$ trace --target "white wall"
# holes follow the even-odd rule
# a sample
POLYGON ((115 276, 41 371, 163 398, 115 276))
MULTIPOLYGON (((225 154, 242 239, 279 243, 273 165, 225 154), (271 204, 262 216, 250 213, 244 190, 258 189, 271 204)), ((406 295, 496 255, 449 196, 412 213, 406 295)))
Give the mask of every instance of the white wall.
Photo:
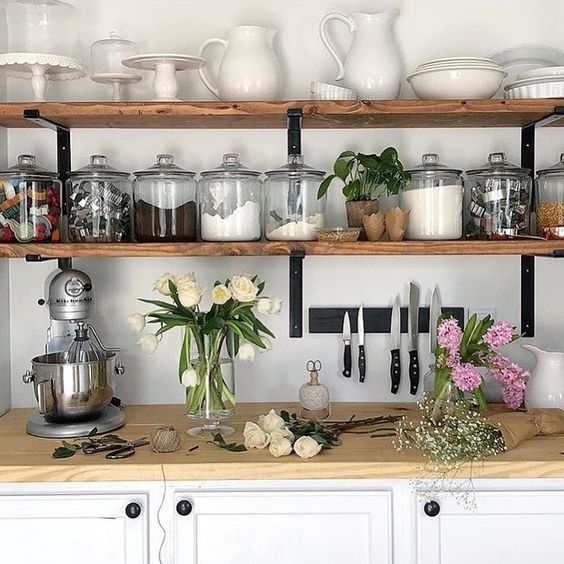
MULTIPOLYGON (((330 78, 334 69, 316 34, 318 20, 328 11, 374 10, 383 3, 358 1, 258 2, 148 0, 80 1, 83 39, 87 44, 114 29, 139 42, 143 50, 195 51, 204 38, 224 33, 232 24, 248 22, 274 26, 281 30, 279 48, 287 70, 287 95, 298 98, 304 97, 310 80, 330 78)), ((398 292, 406 303, 406 287, 411 278, 419 282, 425 302, 433 285, 439 282, 445 305, 497 308, 498 316, 519 325, 519 257, 308 257, 304 264, 304 319, 310 306, 348 305, 386 306, 398 292)), ((99 301, 94 321, 108 344, 121 346, 127 370, 117 391, 127 403, 182 402, 182 391, 176 380, 178 336, 168 338, 151 358, 139 352, 125 322, 126 315, 142 308, 135 298, 151 296, 152 281, 164 271, 196 271, 201 281, 210 288, 214 280, 238 272, 258 272, 268 283, 269 292, 288 300, 288 258, 98 259, 74 261, 93 277, 99 301)), ((462 54, 486 55, 524 41, 564 48, 558 22, 563 22, 564 10, 558 1, 544 0, 541 7, 533 0, 490 1, 404 0, 397 33, 408 69, 426 58, 462 54)), ((324 364, 322 375, 336 401, 410 399, 405 375, 398 398, 389 395, 387 336, 369 335, 367 345, 368 373, 365 385, 341 379, 341 343, 338 335, 308 335, 296 341, 288 338, 287 308, 282 316, 270 321, 277 336, 273 352, 261 356, 254 364, 239 364, 237 380, 240 401, 295 400, 298 386, 306 379, 305 361, 318 357, 324 364)), ((131 171, 151 165, 157 152, 172 151, 181 165, 197 171, 219 164, 222 152, 239 151, 245 165, 262 170, 281 165, 285 158, 285 131, 219 131, 73 130, 73 167, 84 166, 90 153, 106 153, 114 166, 131 171)), ((489 151, 505 150, 514 163, 520 159, 520 132, 516 129, 384 130, 305 131, 302 146, 309 164, 328 170, 337 154, 346 147, 373 152, 394 144, 408 165, 417 165, 421 152, 438 151, 443 162, 464 169, 483 164, 489 151)), ((30 357, 42 352, 48 313, 35 304, 43 294, 43 281, 55 264, 28 264, 16 260, 10 262, 12 395, 14 406, 33 405, 31 390, 21 382, 21 375, 29 366, 30 357)), ((563 306, 561 296, 564 262, 540 258, 537 273, 537 343, 549 347, 564 347, 563 306)), ((10 130, 8 134, 8 160, 12 163, 20 152, 35 152, 43 166, 56 167, 54 133, 41 130, 10 130)), ((538 165, 554 164, 564 148, 564 130, 553 129, 539 132, 538 165)), ((101 99, 109 91, 84 80, 50 91, 60 99, 101 99)), ((180 95, 189 98, 207 98, 195 76, 184 76, 180 95)), ((335 224, 344 223, 343 203, 336 188, 330 198, 330 221, 335 224)), ((15 80, 10 83, 10 99, 21 99, 29 86, 15 80)), ((513 346, 514 358, 532 366, 528 354, 513 346)), ((422 365, 429 362, 426 337, 421 337, 422 365)), ((149 97, 150 81, 139 86, 138 97, 149 97)))

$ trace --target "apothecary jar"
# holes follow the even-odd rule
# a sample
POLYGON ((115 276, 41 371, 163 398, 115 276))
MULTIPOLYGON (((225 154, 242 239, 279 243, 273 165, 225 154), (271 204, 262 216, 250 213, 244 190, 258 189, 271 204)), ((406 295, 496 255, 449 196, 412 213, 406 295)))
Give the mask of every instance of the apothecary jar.
POLYGON ((223 163, 215 169, 202 172, 198 187, 198 197, 200 213, 200 220, 201 238, 205 241, 255 241, 261 239, 261 192, 262 184, 260 178, 261 173, 247 168, 240 163, 238 154, 226 154, 223 158, 223 163))
POLYGON ((536 205, 537 227, 538 235, 551 239, 564 239, 564 153, 562 153, 558 163, 546 169, 538 171, 538 177, 536 180, 536 205))
POLYGON ((266 172, 265 191, 265 226, 266 238, 273 241, 302 241, 315 240, 317 230, 325 226, 326 196, 318 200, 317 193, 325 173, 304 164, 302 155, 293 154, 288 156, 288 163, 280 168, 266 172))

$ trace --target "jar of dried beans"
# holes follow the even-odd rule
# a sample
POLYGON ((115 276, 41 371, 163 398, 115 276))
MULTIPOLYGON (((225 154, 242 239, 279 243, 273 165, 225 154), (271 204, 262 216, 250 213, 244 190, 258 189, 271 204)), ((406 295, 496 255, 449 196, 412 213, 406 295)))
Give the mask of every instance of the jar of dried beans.
POLYGON ((564 239, 564 152, 560 157, 560 162, 546 169, 538 171, 538 176, 536 180, 536 199, 537 231, 539 235, 551 239, 564 239))

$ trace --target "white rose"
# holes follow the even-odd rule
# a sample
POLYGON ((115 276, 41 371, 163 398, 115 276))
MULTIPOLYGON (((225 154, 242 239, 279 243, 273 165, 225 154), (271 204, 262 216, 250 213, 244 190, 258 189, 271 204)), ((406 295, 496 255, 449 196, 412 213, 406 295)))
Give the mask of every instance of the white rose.
POLYGON ((225 304, 231 297, 231 293, 229 289, 223 284, 219 284, 214 287, 212 293, 212 299, 214 304, 221 305, 225 304))
POLYGON ((255 348, 252 344, 248 343, 243 343, 239 348, 238 355, 239 359, 243 361, 254 361, 255 357, 255 348))
POLYGON ((303 459, 307 459, 315 456, 321 451, 322 445, 318 444, 312 437, 307 436, 303 436, 296 440, 293 447, 295 452, 299 457, 303 459))
POLYGON ((174 281, 174 276, 169 273, 165 273, 154 282, 153 290, 158 292, 165 296, 169 296, 171 295, 169 287, 169 281, 174 281))
POLYGON ((196 282, 196 279, 194 273, 185 273, 187 274, 178 275, 174 275, 171 277, 173 282, 177 287, 188 282, 196 282))
POLYGON ((257 350, 261 353, 264 353, 270 351, 272 348, 272 343, 269 339, 265 337, 261 337, 261 340, 265 346, 264 348, 260 348, 257 350))
POLYGON ((292 443, 294 440, 294 436, 292 432, 286 427, 282 428, 284 429, 278 429, 272 432, 271 433, 271 442, 278 439, 283 438, 290 440, 292 443))
POLYGON ((254 284, 250 278, 243 276, 233 276, 233 277, 229 285, 229 289, 234 299, 240 302, 248 302, 252 301, 256 298, 258 291, 258 287, 254 284))
POLYGON ((281 309, 282 300, 275 298, 260 298, 257 303, 257 308, 259 312, 264 315, 272 315, 280 313, 281 309))
POLYGON ((181 382, 186 388, 196 386, 198 382, 198 376, 196 370, 192 368, 188 368, 182 373, 181 378, 181 382))
POLYGON ((286 456, 292 454, 292 443, 286 438, 281 437, 275 439, 271 436, 271 441, 269 447, 269 451, 272 456, 277 457, 286 456))
POLYGON ((127 322, 132 330, 139 333, 145 328, 146 320, 144 315, 137 313, 131 315, 127 317, 127 322))
POLYGON ((202 297, 205 292, 205 288, 200 287, 196 282, 188 281, 177 287, 178 291, 178 298, 180 302, 183 306, 187 308, 191 308, 197 306, 200 302, 202 297))
POLYGON ((158 338, 153 334, 145 334, 140 337, 137 343, 141 348, 145 352, 151 354, 155 352, 158 346, 158 338))
POLYGON ((248 422, 245 425, 243 433, 245 447, 248 449, 256 448, 257 449, 263 449, 267 447, 270 441, 270 435, 266 434, 256 423, 248 422))
POLYGON ((271 433, 277 430, 281 430, 285 428, 285 421, 276 413, 274 409, 271 409, 267 415, 262 415, 259 417, 258 424, 266 433, 271 433))

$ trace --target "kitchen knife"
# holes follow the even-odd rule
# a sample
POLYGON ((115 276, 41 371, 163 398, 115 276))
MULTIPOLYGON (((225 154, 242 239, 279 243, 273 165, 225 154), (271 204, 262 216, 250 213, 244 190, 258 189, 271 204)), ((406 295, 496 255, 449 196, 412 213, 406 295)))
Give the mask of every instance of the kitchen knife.
POLYGON ((351 377, 352 360, 351 353, 351 328, 349 314, 346 310, 343 322, 343 337, 342 337, 344 345, 344 369, 342 375, 347 378, 351 377))
POLYGON ((410 389, 410 394, 415 395, 418 389, 420 376, 418 353, 418 331, 419 309, 419 288, 413 282, 410 283, 409 300, 408 323, 409 356, 410 358, 409 367, 410 389))
POLYGON ((362 304, 358 311, 357 324, 358 330, 359 352, 358 362, 359 372, 359 382, 364 384, 366 373, 366 366, 365 349, 364 345, 365 341, 364 316, 364 310, 362 304))
POLYGON ((439 319, 442 313, 441 303, 438 286, 435 286, 432 293, 430 309, 429 328, 429 349, 431 354, 434 355, 437 348, 437 327, 439 319))
POLYGON ((399 388, 401 376, 401 360, 400 356, 401 336, 401 310, 399 296, 396 296, 392 309, 390 331, 390 343, 391 363, 390 367, 391 383, 391 393, 397 394, 399 388))

